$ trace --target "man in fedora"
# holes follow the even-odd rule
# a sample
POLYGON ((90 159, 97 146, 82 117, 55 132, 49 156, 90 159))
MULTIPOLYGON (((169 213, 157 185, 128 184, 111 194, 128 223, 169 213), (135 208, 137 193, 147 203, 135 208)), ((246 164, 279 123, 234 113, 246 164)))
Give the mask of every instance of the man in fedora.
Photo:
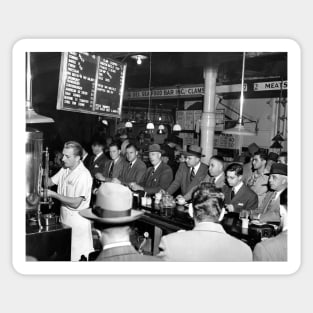
POLYGON ((133 182, 129 184, 130 188, 134 191, 142 191, 150 195, 157 193, 162 189, 167 190, 173 180, 173 172, 171 168, 166 164, 162 162, 161 158, 163 150, 162 151, 159 144, 153 144, 149 146, 148 152, 149 154, 149 159, 152 165, 152 166, 148 168, 140 184, 133 182))
POLYGON ((183 165, 179 167, 174 180, 167 190, 168 193, 172 195, 180 188, 181 193, 185 199, 187 193, 195 187, 198 186, 207 174, 208 170, 208 166, 201 162, 201 157, 205 155, 202 154, 202 148, 196 145, 192 145, 187 148, 187 151, 183 153, 186 155, 186 161, 183 165))
POLYGON ((95 260, 97 261, 160 261, 156 257, 139 254, 130 241, 131 223, 140 218, 143 214, 143 212, 131 209, 132 207, 132 193, 128 188, 120 184, 112 183, 109 182, 101 185, 97 193, 96 204, 92 209, 87 209, 80 211, 81 216, 94 222, 95 228, 100 230, 101 232, 100 240, 102 245, 102 250, 95 260))
POLYGON ((273 163, 270 170, 268 183, 269 185, 269 189, 266 194, 262 202, 259 206, 257 210, 256 210, 250 215, 252 219, 256 219, 262 222, 281 222, 280 209, 280 196, 283 191, 287 188, 287 165, 279 163, 273 163))

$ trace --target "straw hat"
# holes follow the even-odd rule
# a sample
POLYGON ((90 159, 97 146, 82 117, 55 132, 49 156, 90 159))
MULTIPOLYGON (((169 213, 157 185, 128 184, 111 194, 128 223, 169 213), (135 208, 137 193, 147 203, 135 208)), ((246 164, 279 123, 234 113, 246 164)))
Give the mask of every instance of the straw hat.
POLYGON ((143 212, 131 209, 132 207, 132 192, 126 187, 120 184, 112 183, 108 182, 101 185, 97 193, 96 204, 94 208, 85 209, 80 211, 80 215, 95 222, 106 224, 111 224, 115 225, 128 223, 138 219, 143 215, 143 212))

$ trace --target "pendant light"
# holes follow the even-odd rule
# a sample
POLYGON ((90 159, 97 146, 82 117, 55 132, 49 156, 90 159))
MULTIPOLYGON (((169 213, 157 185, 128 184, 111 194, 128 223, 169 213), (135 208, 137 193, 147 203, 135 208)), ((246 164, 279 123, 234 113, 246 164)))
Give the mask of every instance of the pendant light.
MULTIPOLYGON (((125 128, 129 129, 133 127, 133 125, 130 119, 129 117, 125 124, 125 128)), ((130 116, 130 102, 128 102, 128 116, 130 116)))
POLYGON ((277 142, 281 142, 286 140, 282 137, 282 133, 280 131, 280 118, 281 120, 280 113, 280 108, 282 101, 282 95, 283 81, 283 77, 281 77, 281 80, 280 93, 278 105, 277 120, 277 133, 272 139, 272 141, 277 142))
POLYGON ((245 129, 243 121, 243 113, 244 93, 243 91, 244 87, 244 82, 245 62, 245 57, 246 53, 244 52, 243 51, 242 71, 241 86, 240 105, 240 112, 239 119, 235 127, 227 129, 222 132, 224 134, 240 135, 247 136, 253 136, 256 134, 255 133, 245 129))
MULTIPOLYGON (((181 125, 176 122, 173 126, 173 132, 180 132, 182 129, 181 125)), ((177 98, 177 104, 176 111, 178 110, 179 104, 179 98, 177 98)), ((178 94, 179 95, 180 95, 179 90, 179 86, 177 86, 178 94)))
POLYGON ((150 116, 151 98, 151 70, 152 54, 150 51, 149 73, 149 88, 148 93, 149 91, 148 100, 148 119, 147 123, 146 128, 148 131, 153 131, 154 129, 154 125, 152 121, 150 120, 150 116))

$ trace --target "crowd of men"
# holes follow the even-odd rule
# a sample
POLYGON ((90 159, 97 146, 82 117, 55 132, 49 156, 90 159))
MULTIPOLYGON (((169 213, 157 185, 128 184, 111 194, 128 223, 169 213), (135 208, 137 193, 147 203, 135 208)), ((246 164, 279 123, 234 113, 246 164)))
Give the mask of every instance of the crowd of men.
POLYGON ((163 146, 153 143, 145 147, 149 162, 143 162, 142 151, 138 146, 142 143, 132 143, 125 137, 119 142, 105 142, 99 137, 94 137, 91 144, 92 156, 76 141, 65 142, 62 153, 62 168, 49 179, 49 186, 57 185, 57 191, 48 190, 48 196, 60 200, 60 221, 72 227, 71 261, 79 261, 83 255, 87 258, 93 250, 92 227, 99 230, 102 249, 97 261, 135 260, 154 261, 218 261, 287 260, 287 196, 287 154, 282 155, 281 159, 267 167, 268 156, 259 150, 255 152, 250 161, 249 175, 245 175, 245 165, 238 163, 226 164, 221 156, 215 155, 210 158, 208 165, 200 161, 203 156, 202 148, 195 145, 188 146, 186 151, 181 151, 180 163, 175 161, 177 139, 171 136, 163 146), (191 201, 193 210, 194 229, 189 231, 173 233, 162 237, 159 247, 160 253, 156 256, 143 256, 130 244, 130 223, 138 219, 143 213, 132 208, 133 191, 152 196, 160 192, 169 194, 186 201, 191 201), (267 242, 258 243, 253 252, 248 245, 226 233, 220 223, 222 208, 229 212, 247 212, 251 219, 263 222, 277 222, 282 224, 282 233, 267 242))

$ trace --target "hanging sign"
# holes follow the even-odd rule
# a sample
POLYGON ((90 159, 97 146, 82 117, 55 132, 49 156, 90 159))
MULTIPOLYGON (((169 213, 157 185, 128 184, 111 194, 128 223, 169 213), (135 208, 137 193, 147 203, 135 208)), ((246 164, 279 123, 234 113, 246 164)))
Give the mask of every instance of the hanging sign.
POLYGON ((278 90, 282 89, 284 90, 288 89, 288 85, 287 81, 282 81, 284 82, 278 81, 272 81, 270 82, 262 82, 254 83, 254 91, 261 91, 274 90, 278 90))

